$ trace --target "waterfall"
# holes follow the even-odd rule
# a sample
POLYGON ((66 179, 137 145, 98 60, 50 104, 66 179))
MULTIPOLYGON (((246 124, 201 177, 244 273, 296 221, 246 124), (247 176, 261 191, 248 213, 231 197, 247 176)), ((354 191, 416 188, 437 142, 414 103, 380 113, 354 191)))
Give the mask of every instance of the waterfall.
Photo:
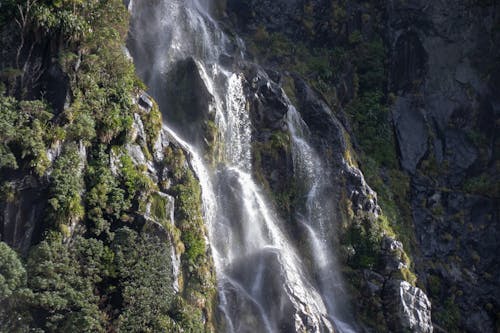
POLYGON ((333 225, 334 208, 328 195, 330 185, 327 169, 317 153, 312 147, 309 129, 294 106, 290 102, 286 119, 292 142, 292 156, 295 176, 302 180, 307 195, 303 210, 298 212, 297 221, 306 229, 314 263, 314 268, 319 278, 319 288, 331 316, 337 328, 342 333, 356 332, 347 322, 352 320, 346 307, 340 309, 339 304, 348 304, 347 299, 335 254, 331 246, 332 242, 327 227, 333 225))
MULTIPOLYGON (((297 174, 310 189, 302 221, 310 236, 316 267, 319 271, 320 281, 315 281, 303 263, 298 251, 284 230, 281 220, 252 176, 252 128, 244 90, 244 75, 220 65, 219 58, 239 47, 229 47, 231 43, 208 13, 209 1, 183 0, 166 0, 146 1, 136 0, 129 4, 132 20, 130 49, 139 75, 149 87, 149 93, 158 101, 165 120, 164 130, 189 152, 190 161, 202 188, 203 213, 208 232, 208 238, 215 264, 219 299, 219 310, 224 321, 221 325, 228 332, 286 332, 295 331, 328 332, 337 331, 347 333, 354 331, 343 321, 337 300, 340 280, 323 232, 331 214, 331 208, 322 195, 321 177, 324 170, 319 159, 307 143, 307 127, 303 125, 297 112, 291 109, 287 117, 293 140, 294 164, 297 174), (170 109, 176 96, 165 97, 165 91, 171 71, 184 59, 192 59, 193 76, 201 81, 204 93, 197 96, 206 103, 199 103, 200 113, 205 112, 214 120, 219 132, 223 153, 216 169, 204 160, 203 143, 192 138, 199 134, 196 129, 186 129, 194 124, 179 121, 174 129, 168 121, 176 116, 170 109)), ((241 45, 241 41, 237 39, 234 43, 241 45)), ((195 95, 199 91, 187 92, 195 95)))

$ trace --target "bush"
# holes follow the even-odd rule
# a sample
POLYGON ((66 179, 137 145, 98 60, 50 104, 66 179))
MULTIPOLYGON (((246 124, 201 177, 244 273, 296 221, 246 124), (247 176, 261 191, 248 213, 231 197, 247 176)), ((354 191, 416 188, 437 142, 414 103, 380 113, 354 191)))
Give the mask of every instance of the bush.
POLYGON ((82 204, 83 183, 82 170, 84 161, 81 160, 76 144, 69 144, 65 149, 61 156, 56 160, 53 171, 50 178, 51 182, 49 193, 49 210, 48 215, 51 222, 58 226, 62 224, 68 224, 77 219, 81 219, 84 214, 84 208, 82 204))
POLYGON ((87 240, 79 237, 71 248, 62 243, 60 236, 53 236, 32 249, 28 258, 28 286, 32 291, 32 296, 27 300, 32 312, 36 314, 42 329, 50 331, 66 331, 70 330, 81 331, 104 332, 104 315, 99 308, 99 297, 94 292, 97 283, 101 281, 103 263, 105 259, 105 249, 102 243, 96 240, 87 240))
POLYGON ((161 240, 157 237, 139 233, 127 228, 117 230, 113 244, 113 250, 115 254, 115 265, 117 269, 119 282, 118 286, 122 301, 123 308, 117 320, 116 326, 119 331, 134 332, 165 332, 172 326, 172 320, 167 316, 173 300, 172 277, 169 243, 161 240))

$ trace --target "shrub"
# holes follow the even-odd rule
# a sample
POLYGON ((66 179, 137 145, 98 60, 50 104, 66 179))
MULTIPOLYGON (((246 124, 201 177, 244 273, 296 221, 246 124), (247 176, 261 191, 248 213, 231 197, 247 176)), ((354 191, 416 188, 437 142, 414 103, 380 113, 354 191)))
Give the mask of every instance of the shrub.
POLYGON ((61 156, 56 160, 53 171, 50 178, 51 182, 49 193, 49 218, 55 225, 68 224, 75 219, 81 219, 84 214, 84 208, 82 204, 81 196, 83 192, 83 181, 82 172, 83 162, 79 154, 76 144, 69 144, 65 149, 61 156))

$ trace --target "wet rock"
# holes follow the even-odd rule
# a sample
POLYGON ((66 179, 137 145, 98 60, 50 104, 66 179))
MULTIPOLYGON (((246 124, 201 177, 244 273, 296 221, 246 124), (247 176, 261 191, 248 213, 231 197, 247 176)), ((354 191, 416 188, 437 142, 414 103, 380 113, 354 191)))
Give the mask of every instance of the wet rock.
POLYGON ((27 176, 19 180, 9 183, 16 196, 11 200, 0 203, 0 239, 21 252, 26 253, 33 242, 40 240, 41 235, 44 226, 43 221, 44 211, 47 204, 47 189, 46 184, 40 183, 34 176, 27 176))
MULTIPOLYGON (((158 172, 157 168, 153 162, 147 159, 144 153, 143 149, 148 149, 142 147, 137 144, 126 144, 125 147, 127 153, 132 159, 134 165, 139 166, 146 166, 148 173, 149 177, 156 183, 158 182, 158 172)), ((112 169, 116 169, 116 161, 114 157, 114 158, 112 169)))
POLYGON ((401 34, 397 39, 395 47, 395 52, 392 61, 394 61, 392 77, 393 77, 394 91, 411 90, 418 81, 420 83, 425 73, 428 55, 423 46, 417 33, 413 31, 409 31, 401 34))
POLYGON ((146 146, 146 135, 144 127, 144 125, 139 114, 135 113, 134 116, 134 121, 132 125, 130 136, 130 141, 132 142, 136 142, 136 141, 140 144, 146 146))
POLYGON ((284 124, 284 118, 288 109, 288 102, 280 86, 270 79, 267 73, 256 67, 251 67, 247 72, 246 76, 250 83, 250 87, 249 87, 253 94, 249 96, 250 100, 252 123, 258 128, 268 128, 274 130, 279 130, 283 128, 284 124))
POLYGON ((171 70, 166 74, 161 89, 162 93, 158 96, 158 103, 164 115, 165 121, 187 140, 192 143, 202 143, 204 135, 204 123, 208 118, 215 101, 203 76, 203 71, 192 57, 179 61, 173 65, 171 70))
POLYGON ((152 100, 150 96, 145 93, 143 93, 139 96, 138 101, 138 105, 144 109, 144 110, 149 112, 153 107, 154 105, 152 100))
POLYGON ((402 260, 403 248, 403 244, 399 241, 387 236, 385 236, 382 240, 381 248, 382 252, 382 257, 384 265, 383 271, 385 276, 389 276, 393 273, 398 271, 406 266, 402 260))
POLYGON ((48 160, 52 163, 50 164, 54 163, 57 158, 61 154, 62 150, 62 145, 61 141, 58 140, 53 144, 52 145, 46 152, 48 160))
POLYGON ((284 272, 284 263, 278 252, 271 249, 263 249, 263 250, 235 264, 232 275, 227 281, 228 287, 224 289, 226 293, 226 300, 235 305, 229 308, 235 311, 232 318, 237 318, 243 332, 265 331, 269 330, 285 332, 336 332, 326 315, 326 309, 319 294, 315 293, 305 281, 290 280, 299 276, 291 277, 289 272, 284 272), (236 315, 243 309, 242 313, 248 312, 256 314, 252 318, 262 318, 259 323, 255 322, 246 322, 246 317, 236 315), (260 269, 260 285, 256 286, 252 274, 245 274, 249 269, 260 269), (237 289, 244 288, 248 295, 246 300, 240 297, 241 293, 230 291, 235 288, 237 289), (232 276, 235 281, 242 281, 239 285, 232 284, 232 276), (272 287, 274 285, 286 285, 286 288, 272 287), (270 326, 271 322, 278 323, 279 327, 270 326), (274 319, 270 322, 267 321, 267 317, 274 319), (273 295, 268 293, 274 291, 273 295), (291 322, 291 318, 296 319, 291 322))
POLYGON ((137 165, 143 165, 147 164, 147 160, 140 146, 136 144, 127 144, 126 146, 126 150, 128 154, 132 159, 134 164, 137 165))

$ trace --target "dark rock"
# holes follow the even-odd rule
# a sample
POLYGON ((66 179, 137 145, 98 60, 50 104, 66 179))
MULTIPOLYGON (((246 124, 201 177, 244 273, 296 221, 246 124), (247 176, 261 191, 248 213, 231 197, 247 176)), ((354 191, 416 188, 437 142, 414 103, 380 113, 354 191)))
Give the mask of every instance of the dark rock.
POLYGON ((421 82, 425 74, 426 66, 428 58, 427 54, 423 46, 417 33, 413 31, 409 31, 401 34, 397 39, 395 46, 394 55, 392 61, 394 61, 392 77, 393 86, 393 90, 398 91, 408 91, 421 82))
POLYGON ((397 100, 393 109, 393 118, 399 145, 400 157, 401 164, 404 169, 411 173, 415 173, 418 164, 427 151, 428 133, 428 129, 423 111, 413 99, 405 97, 402 97, 397 100))
POLYGON ((32 176, 26 176, 20 180, 12 183, 16 195, 12 202, 1 202, 0 207, 2 212, 0 216, 0 235, 1 239, 12 247, 23 253, 27 253, 31 245, 41 239, 41 235, 44 229, 43 219, 47 196, 46 189, 46 185, 42 184, 32 176))
POLYGON ((164 114, 164 120, 186 139, 193 143, 199 143, 203 142, 204 132, 204 123, 208 118, 210 111, 210 107, 214 103, 214 99, 204 81, 197 63, 192 57, 187 59, 178 61, 165 76, 161 90, 164 92, 158 96, 158 101, 160 108, 164 114))
POLYGON ((498 312, 498 302, 500 281, 492 276, 500 276, 500 266, 496 257, 490 255, 500 251, 493 239, 498 239, 498 208, 498 198, 490 199, 463 194, 463 181, 472 174, 485 173, 495 182, 489 167, 495 134, 490 125, 499 118, 494 109, 498 85, 491 86, 497 78, 499 49, 491 46, 498 43, 498 37, 493 33, 494 17, 498 17, 498 6, 491 3, 465 5, 461 0, 444 3, 413 1, 391 2, 388 8, 388 37, 393 48, 391 66, 391 88, 399 94, 395 107, 394 119, 402 166, 412 174, 411 197, 412 215, 421 256, 414 259, 418 274, 424 276, 438 270, 442 286, 446 286, 438 295, 432 294, 437 326, 445 325, 439 319, 448 314, 444 304, 446 299, 453 298, 460 315, 455 327, 472 332, 493 332, 494 313, 498 312), (417 161, 424 158, 436 161, 431 170, 422 168, 417 161), (488 313, 477 309, 488 303, 492 306, 488 313), (457 288, 464 294, 460 297, 455 297, 451 288, 457 288), (407 101, 418 99, 418 108, 407 101), (480 134, 483 142, 470 139, 480 134), (492 296, 483 293, 491 289, 492 296), (436 188, 447 189, 439 192, 436 188))
POLYGON ((68 101, 69 89, 69 78, 58 63, 54 61, 46 71, 42 79, 44 84, 43 89, 45 92, 44 98, 50 103, 56 114, 63 112, 65 106, 68 101))

